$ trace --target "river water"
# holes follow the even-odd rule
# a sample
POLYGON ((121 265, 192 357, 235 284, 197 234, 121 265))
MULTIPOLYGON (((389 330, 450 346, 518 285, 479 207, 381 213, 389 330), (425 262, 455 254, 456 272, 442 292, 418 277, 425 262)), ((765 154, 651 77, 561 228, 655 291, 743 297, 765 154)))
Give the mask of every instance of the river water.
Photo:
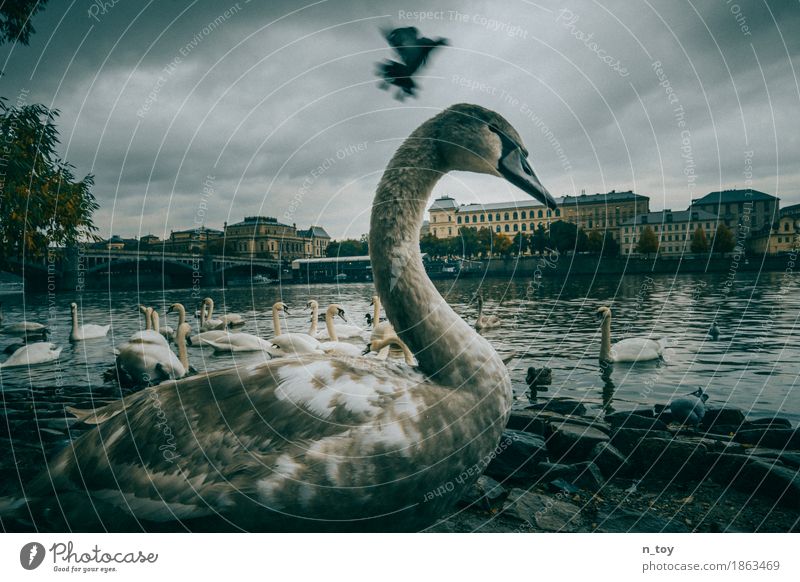
MULTIPOLYGON (((478 279, 436 281, 443 296, 466 321, 474 322, 476 307, 473 297, 480 287, 486 298, 486 313, 500 316, 503 325, 484 334, 502 352, 517 351, 509 365, 519 406, 526 404, 524 377, 528 366, 551 367, 553 382, 544 396, 568 396, 616 411, 667 402, 674 396, 703 387, 709 394, 709 404, 739 406, 751 417, 778 415, 800 422, 798 317, 800 313, 799 276, 781 273, 738 274, 732 284, 726 275, 640 276, 528 280, 478 279), (598 362, 600 332, 594 311, 603 304, 613 308, 612 342, 627 337, 668 337, 673 341, 664 361, 635 364, 617 364, 604 379, 598 362), (717 341, 708 337, 708 330, 715 320, 721 332, 717 341)), ((60 294, 4 297, 4 313, 6 324, 25 319, 49 324, 53 341, 64 348, 58 363, 0 370, 2 397, 0 443, 0 474, 4 483, 16 482, 81 431, 64 412, 64 405, 95 406, 120 397, 120 388, 102 381, 102 373, 114 363, 113 349, 142 327, 137 304, 156 305, 162 315, 170 302, 183 302, 192 313, 196 302, 189 289, 139 292, 85 293, 79 298, 60 294), (79 300, 84 323, 113 324, 108 338, 69 344, 68 338, 70 323, 69 302, 79 300)), ((308 328, 308 315, 303 308, 310 297, 324 305, 335 301, 343 305, 351 321, 363 326, 373 291, 371 284, 352 283, 337 285, 299 285, 203 290, 218 303, 214 313, 240 313, 249 321, 243 331, 272 337, 271 303, 282 299, 292 310, 283 323, 294 332, 308 328)), ((192 364, 199 371, 264 360, 263 354, 216 355, 193 347, 188 353, 192 364)), ((15 340, 0 335, 0 350, 15 340)))

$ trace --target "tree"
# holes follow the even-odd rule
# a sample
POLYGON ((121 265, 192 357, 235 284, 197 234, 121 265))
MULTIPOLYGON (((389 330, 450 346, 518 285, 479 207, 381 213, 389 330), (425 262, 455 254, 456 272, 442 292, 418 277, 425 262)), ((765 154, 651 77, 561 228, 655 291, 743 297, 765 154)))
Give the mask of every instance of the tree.
POLYGON ((658 238, 650 226, 646 226, 639 236, 636 248, 637 252, 646 255, 657 252, 659 247, 659 243, 658 238))
POLYGON ((549 242, 549 237, 547 231, 541 223, 540 223, 531 237, 531 246, 532 250, 540 254, 545 250, 549 242))
POLYGON ((99 206, 90 190, 94 181, 93 175, 87 175, 80 181, 75 180, 71 165, 58 158, 56 148, 59 143, 58 132, 54 122, 59 112, 38 104, 10 108, 0 97, 0 143, 6 161, 0 168, 0 262, 12 258, 20 258, 24 255, 43 256, 50 245, 69 246, 88 239, 95 240, 96 228, 92 220, 93 213, 99 206))
POLYGON ((713 242, 713 250, 717 253, 724 253, 731 252, 735 246, 735 240, 732 231, 724 224, 719 224, 716 230, 713 242))
POLYGON ((610 231, 605 231, 603 242, 603 255, 609 257, 615 257, 619 255, 620 251, 620 246, 618 242, 614 237, 610 231))
POLYGON ((510 238, 498 233, 493 233, 492 242, 492 253, 507 256, 511 254, 512 250, 512 242, 510 238))
POLYGON ((694 232, 691 244, 690 249, 692 253, 704 253, 708 252, 709 248, 709 244, 704 230, 701 226, 698 226, 694 232))
POLYGON ((490 227, 484 227, 479 229, 477 234, 478 240, 478 252, 480 252, 481 256, 486 257, 490 256, 492 250, 493 234, 490 227))
POLYGON ((43 9, 48 0, 15 0, 0 3, 0 46, 6 42, 17 43, 28 45, 31 34, 35 32, 32 23, 33 16, 43 9))
POLYGON ((578 236, 578 227, 573 223, 562 221, 556 221, 550 224, 550 233, 549 237, 552 245, 561 252, 576 250, 576 244, 578 236))
POLYGON ((592 253, 599 254, 603 251, 603 247, 604 239, 602 234, 597 230, 593 230, 588 234, 587 241, 587 250, 592 253))
POLYGON ((326 255, 329 257, 352 256, 362 256, 368 254, 368 245, 365 238, 363 236, 360 240, 352 239, 346 239, 339 241, 331 241, 326 250, 326 255))
POLYGON ((521 232, 517 232, 513 238, 511 247, 515 251, 520 255, 525 254, 529 250, 530 246, 530 239, 528 235, 521 232))
POLYGON ((460 250, 455 254, 460 254, 465 258, 472 258, 478 254, 480 245, 478 231, 475 227, 464 227, 460 229, 460 250))

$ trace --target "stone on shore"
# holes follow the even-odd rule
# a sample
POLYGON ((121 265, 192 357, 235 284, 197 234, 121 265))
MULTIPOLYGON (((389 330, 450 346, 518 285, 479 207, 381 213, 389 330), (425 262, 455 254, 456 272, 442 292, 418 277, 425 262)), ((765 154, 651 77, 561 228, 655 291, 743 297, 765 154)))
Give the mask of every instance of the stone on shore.
POLYGON ((664 431, 629 428, 619 428, 611 435, 611 443, 626 456, 630 456, 631 454, 645 438, 662 438, 667 439, 671 438, 670 432, 664 431))
POLYGON ((623 454, 609 442, 599 442, 593 448, 590 453, 590 460, 597 465, 603 475, 607 478, 609 478, 623 474, 628 470, 628 462, 627 457, 623 454))
POLYGON ((787 419, 780 417, 766 417, 752 420, 749 424, 755 426, 769 426, 777 428, 784 428, 791 429, 792 427, 791 422, 787 419))
POLYGON ((658 419, 653 417, 652 414, 648 417, 634 412, 618 412, 604 416, 605 420, 614 428, 629 428, 649 430, 656 430, 667 431, 667 424, 658 419))
POLYGON ((686 480, 701 479, 708 473, 705 456, 707 452, 706 444, 670 438, 655 438, 649 437, 642 440, 639 445, 631 454, 632 465, 648 477, 686 480))
POLYGON ((465 491, 460 500, 459 505, 479 510, 492 511, 501 508, 509 493, 500 483, 486 475, 483 475, 465 491))
POLYGON ((599 513, 596 518, 597 526, 595 531, 609 533, 683 533, 691 531, 685 524, 676 519, 667 519, 647 512, 641 513, 616 506, 612 511, 599 513))
POLYGON ((499 452, 491 461, 486 469, 485 473, 492 477, 501 481, 508 479, 518 480, 535 479, 541 474, 537 467, 539 463, 548 460, 548 452, 543 438, 530 433, 516 430, 505 429, 498 448, 499 452))
POLYGON ((535 403, 529 406, 528 409, 535 410, 539 410, 553 412, 560 414, 582 416, 586 414, 586 408, 580 401, 564 398, 554 398, 544 401, 535 403))
POLYGON ((559 461, 565 460, 572 461, 581 461, 589 458, 592 450, 596 444, 609 441, 609 435, 599 428, 571 422, 567 420, 558 424, 550 425, 550 433, 546 441, 548 450, 553 458, 559 461))
POLYGON ((552 532, 574 532, 579 531, 585 527, 585 521, 578 506, 560 499, 555 496, 519 489, 512 489, 502 512, 503 516, 523 523, 526 529, 533 530, 537 528, 552 532))
POLYGON ((771 426, 761 427, 738 431, 734 435, 735 440, 742 443, 776 449, 781 449, 800 450, 800 432, 795 429, 789 429, 771 426))
POLYGON ((595 463, 588 461, 570 464, 552 463, 542 463, 538 466, 541 473, 540 482, 549 483, 561 479, 582 489, 593 492, 600 490, 605 482, 603 475, 599 468, 595 463))
POLYGON ((706 407, 705 413, 701 422, 701 426, 705 428, 711 427, 717 425, 741 426, 745 421, 745 414, 741 409, 730 407, 718 408, 706 407))
POLYGON ((714 469, 711 472, 711 478, 722 485, 731 485, 738 490, 750 494, 757 494, 764 495, 778 503, 785 505, 794 509, 800 509, 800 469, 787 467, 776 460, 770 461, 748 455, 715 453, 711 453, 708 458, 714 469))

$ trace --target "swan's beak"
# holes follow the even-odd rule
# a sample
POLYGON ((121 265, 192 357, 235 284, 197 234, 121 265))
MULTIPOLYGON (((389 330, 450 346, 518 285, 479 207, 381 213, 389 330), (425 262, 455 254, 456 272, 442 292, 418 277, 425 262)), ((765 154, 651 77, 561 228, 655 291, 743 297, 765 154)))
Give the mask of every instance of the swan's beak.
POLYGON ((341 319, 346 322, 347 322, 347 320, 346 318, 343 310, 339 310, 338 314, 341 319))
POLYGON ((362 355, 366 355, 370 353, 371 349, 371 346, 368 344, 365 348, 362 353, 362 355))
POLYGON ((547 189, 543 186, 519 148, 514 148, 501 158, 498 165, 498 170, 505 179, 541 202, 550 209, 557 209, 557 203, 547 189))
POLYGON ((288 315, 290 314, 290 312, 288 306, 284 306, 283 309, 284 313, 288 315))

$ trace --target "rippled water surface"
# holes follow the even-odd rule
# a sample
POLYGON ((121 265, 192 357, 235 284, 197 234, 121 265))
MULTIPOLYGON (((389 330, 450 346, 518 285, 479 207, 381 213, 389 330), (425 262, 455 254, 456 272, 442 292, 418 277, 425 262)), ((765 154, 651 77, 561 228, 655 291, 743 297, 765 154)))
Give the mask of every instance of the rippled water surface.
MULTIPOLYGON (((731 287, 726 287, 726 275, 630 276, 624 278, 551 280, 501 279, 438 281, 437 286, 456 311, 472 323, 477 309, 472 298, 480 286, 487 299, 486 313, 499 315, 504 323, 484 335, 501 351, 518 353, 509 365, 520 405, 526 402, 524 378, 527 366, 549 366, 553 371, 553 383, 546 395, 571 396, 619 409, 669 401, 672 395, 690 392, 701 386, 709 392, 711 403, 736 405, 755 417, 779 414, 795 422, 800 420, 800 392, 796 391, 800 362, 800 345, 797 330, 800 302, 797 276, 779 273, 739 274, 731 287), (634 336, 669 337, 673 341, 665 361, 636 364, 616 364, 609 380, 602 379, 598 362, 600 333, 594 312, 602 304, 613 308, 612 341, 634 336), (706 333, 714 320, 722 333, 715 342, 706 333)), ((86 293, 81 297, 38 295, 4 299, 5 323, 27 320, 47 323, 53 332, 51 340, 64 348, 59 362, 26 368, 0 369, 3 423, 0 468, 6 477, 15 464, 22 469, 31 455, 40 458, 76 435, 63 411, 65 405, 98 405, 121 396, 117 386, 102 383, 102 373, 114 363, 113 347, 122 343, 142 325, 136 307, 140 303, 157 306, 161 314, 171 302, 183 302, 192 313, 195 302, 189 289, 135 293, 86 293), (69 344, 69 302, 80 300, 84 323, 113 324, 108 338, 69 344)), ((268 338, 272 335, 271 304, 282 299, 293 310, 283 323, 292 331, 305 331, 309 318, 302 308, 310 297, 324 305, 336 301, 343 305, 351 321, 363 326, 373 289, 370 284, 303 286, 297 285, 203 291, 217 300, 215 313, 238 312, 249 321, 244 330, 268 338)), ((201 371, 264 359, 260 353, 219 356, 194 348, 189 351, 191 364, 201 371)), ((0 349, 15 341, 0 335, 0 349)))

